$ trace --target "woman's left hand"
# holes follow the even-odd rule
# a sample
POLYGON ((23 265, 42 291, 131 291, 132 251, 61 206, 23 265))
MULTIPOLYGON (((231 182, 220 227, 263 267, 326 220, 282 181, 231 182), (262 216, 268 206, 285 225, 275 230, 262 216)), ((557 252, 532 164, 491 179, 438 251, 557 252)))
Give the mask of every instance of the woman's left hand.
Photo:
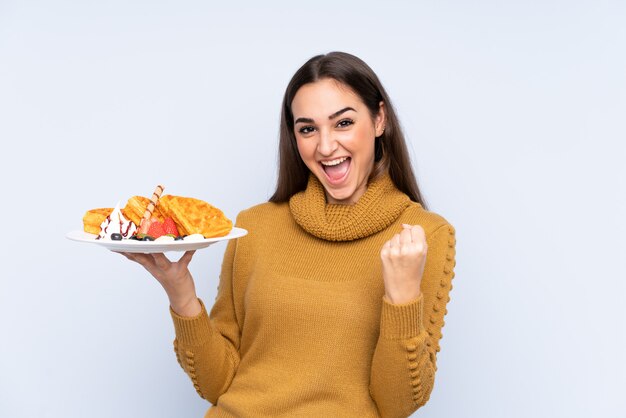
POLYGON ((425 231, 420 225, 403 225, 403 230, 384 244, 381 250, 382 269, 385 288, 385 296, 389 302, 396 304, 407 303, 417 298, 420 294, 420 285, 424 271, 427 253, 427 247, 425 231))

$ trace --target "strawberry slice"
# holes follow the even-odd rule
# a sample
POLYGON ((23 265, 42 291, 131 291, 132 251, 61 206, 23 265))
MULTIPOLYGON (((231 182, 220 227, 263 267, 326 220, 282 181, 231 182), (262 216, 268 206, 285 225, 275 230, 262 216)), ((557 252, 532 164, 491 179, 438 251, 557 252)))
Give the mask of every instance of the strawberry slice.
POLYGON ((161 222, 157 221, 152 221, 148 230, 148 235, 154 238, 157 238, 166 234, 166 233, 161 222))
POLYGON ((178 231, 175 223, 171 217, 169 217, 164 220, 163 225, 163 229, 164 227, 165 234, 170 234, 174 236, 174 237, 178 237, 179 236, 179 232, 178 231))
POLYGON ((153 222, 152 219, 143 219, 141 223, 140 222, 140 227, 138 233, 147 234, 148 234, 148 232, 152 222, 153 222))

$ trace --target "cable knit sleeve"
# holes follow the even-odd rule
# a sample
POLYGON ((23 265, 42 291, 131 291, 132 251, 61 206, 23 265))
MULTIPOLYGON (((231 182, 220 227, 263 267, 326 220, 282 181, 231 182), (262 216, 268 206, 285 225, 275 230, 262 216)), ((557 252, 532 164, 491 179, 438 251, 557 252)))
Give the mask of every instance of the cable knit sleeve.
POLYGON ((434 377, 436 369, 436 353, 440 351, 439 342, 442 336, 441 330, 444 324, 444 318, 454 275, 455 257, 455 230, 451 224, 445 224, 434 231, 427 239, 428 250, 426 264, 421 286, 422 294, 415 300, 406 304, 394 305, 383 298, 379 339, 374 353, 371 372, 370 391, 382 417, 407 417, 428 401, 434 384, 434 377))
POLYGON ((191 379, 198 394, 203 398, 215 404, 220 395, 228 389, 237 370, 239 359, 240 330, 236 318, 233 300, 232 281, 233 261, 236 249, 237 240, 231 240, 228 244, 223 261, 218 292, 210 317, 202 301, 202 312, 195 317, 182 317, 178 315, 170 308, 170 312, 174 323, 176 338, 174 342, 174 348, 179 364, 191 379))

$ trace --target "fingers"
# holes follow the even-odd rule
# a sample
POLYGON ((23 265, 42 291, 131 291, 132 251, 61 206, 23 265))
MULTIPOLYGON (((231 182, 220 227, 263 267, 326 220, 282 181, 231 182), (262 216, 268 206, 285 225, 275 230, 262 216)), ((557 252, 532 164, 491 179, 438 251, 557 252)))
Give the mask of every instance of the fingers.
POLYGON ((395 247, 400 247, 401 245, 401 239, 400 234, 395 234, 390 241, 391 241, 391 244, 392 248, 395 247))
POLYGON ((402 224, 403 230, 402 232, 408 231, 409 232, 411 237, 411 241, 415 243, 421 242, 425 242, 425 232, 422 226, 418 225, 414 225, 402 224))
POLYGON ((426 241, 425 232, 423 228, 419 225, 416 225, 411 228, 412 241, 418 243, 416 242, 424 243, 425 245, 426 241))
POLYGON ((182 266, 187 267, 191 260, 195 252, 195 250, 191 250, 193 251, 186 251, 183 256, 179 259, 178 264, 179 262, 182 266))
POLYGON ((146 268, 146 269, 151 270, 155 268, 156 264, 152 254, 134 253, 133 253, 131 259, 137 262, 146 268))
POLYGON ((149 272, 154 275, 159 269, 152 255, 152 254, 135 253, 112 251, 117 252, 125 257, 130 260, 136 262, 141 265, 149 272))
POLYGON ((412 234, 411 229, 404 228, 400 233, 399 236, 399 240, 401 245, 407 245, 412 243, 412 234))
POLYGON ((151 253, 147 254, 141 253, 133 253, 116 251, 128 259, 141 265, 159 281, 165 280, 169 277, 174 277, 182 271, 187 269, 190 262, 195 252, 195 250, 185 252, 181 258, 177 262, 173 263, 162 253, 151 253))
POLYGON ((121 254, 128 259, 137 263, 142 264, 147 260, 145 256, 148 254, 130 253, 119 251, 112 251, 115 253, 121 254))
POLYGON ((388 241, 384 244, 380 254, 386 257, 391 256, 400 256, 425 251, 426 245, 425 233, 423 227, 419 225, 414 225, 402 224, 402 231, 396 234, 388 241))
POLYGON ((151 255, 154 261, 154 263, 160 270, 164 270, 168 269, 171 265, 172 264, 170 260, 162 253, 153 253, 149 255, 151 255))

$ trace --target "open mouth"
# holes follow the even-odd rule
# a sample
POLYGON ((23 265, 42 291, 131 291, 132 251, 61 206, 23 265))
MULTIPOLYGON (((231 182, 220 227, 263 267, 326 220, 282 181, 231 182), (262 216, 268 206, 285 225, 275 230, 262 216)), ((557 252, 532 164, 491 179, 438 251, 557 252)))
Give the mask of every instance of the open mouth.
POLYGON ((339 183, 345 178, 349 170, 351 161, 351 157, 342 157, 334 160, 320 162, 323 170, 324 171, 329 182, 334 184, 339 183))

